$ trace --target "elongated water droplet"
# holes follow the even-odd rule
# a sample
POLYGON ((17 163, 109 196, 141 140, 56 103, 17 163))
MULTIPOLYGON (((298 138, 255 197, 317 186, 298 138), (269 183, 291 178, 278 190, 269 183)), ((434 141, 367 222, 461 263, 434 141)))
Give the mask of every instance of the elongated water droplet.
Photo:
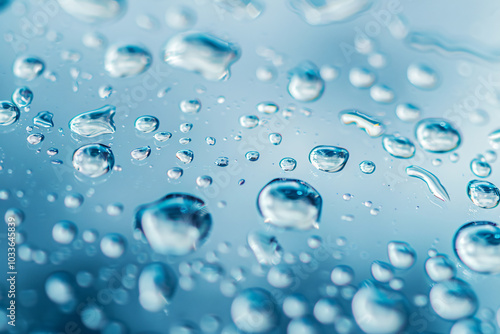
POLYGON ((500 190, 493 184, 489 182, 477 180, 473 180, 468 183, 467 189, 467 193, 471 201, 477 206, 486 209, 491 209, 497 207, 500 201, 500 190))
POLYGON ((303 62, 289 72, 288 92, 294 99, 305 102, 317 100, 323 93, 325 84, 324 81, 320 75, 319 70, 312 62, 303 62))
POLYGON ((49 299, 53 302, 59 305, 68 305, 76 302, 74 279, 72 275, 66 272, 58 271, 60 272, 55 272, 50 275, 45 282, 45 291, 49 299))
POLYGON ((172 136, 173 135, 169 132, 159 132, 154 135, 155 140, 159 141, 160 142, 165 142, 171 138, 172 136))
POLYGON ((425 268, 429 278, 436 282, 445 281, 453 278, 456 274, 456 270, 452 262, 444 255, 437 255, 428 259, 425 264, 425 268))
POLYGON ((396 114, 399 119, 405 122, 413 122, 419 119, 421 113, 420 109, 412 104, 399 104, 396 108, 396 114))
POLYGON ((6 126, 10 125, 14 123, 19 119, 20 113, 20 112, 17 106, 12 103, 8 101, 1 101, 0 104, 0 125, 2 126, 6 126))
POLYGON ((15 60, 13 67, 13 72, 16 77, 29 81, 33 80, 42 74, 45 68, 45 63, 40 59, 35 57, 21 56, 15 60))
POLYGON ((112 170, 115 161, 113 153, 109 147, 101 144, 89 144, 81 147, 74 152, 73 157, 73 165, 76 170, 86 176, 93 178, 99 177, 107 173, 112 170))
POLYGON ((277 112, 278 112, 279 109, 278 105, 272 102, 262 102, 257 105, 257 110, 262 113, 267 114, 273 114, 277 112))
POLYGON ((230 66, 240 58, 240 49, 236 45, 223 40, 211 35, 202 33, 186 33, 173 36, 167 43, 163 51, 163 60, 171 66, 198 73, 208 80, 219 81, 228 79, 230 75, 230 66))
POLYGON ((123 46, 111 46, 107 51, 105 55, 104 65, 107 73, 114 78, 120 78, 136 76, 146 71, 151 65, 152 61, 152 57, 148 50, 139 46, 129 45, 123 46))
POLYGON ((321 212, 322 203, 322 199, 320 195, 315 189, 305 182, 300 180, 299 179, 275 179, 268 183, 260 192, 258 196, 257 203, 259 211, 265 222, 279 227, 303 230, 317 227, 321 212))
POLYGON ((79 114, 69 121, 69 126, 72 132, 84 137, 94 137, 105 134, 111 134, 115 132, 116 128, 113 119, 116 109, 114 106, 106 105, 104 107, 79 114))
POLYGON ((252 129, 258 126, 259 124, 259 119, 257 116, 253 115, 244 115, 246 116, 241 116, 239 120, 241 126, 248 129, 252 129))
POLYGON ((181 101, 179 106, 182 112, 188 114, 195 114, 199 112, 201 108, 201 103, 198 99, 194 99, 192 100, 185 100, 181 101))
POLYGON ((341 123, 346 124, 346 125, 354 123, 360 128, 364 130, 370 137, 377 137, 381 135, 385 132, 385 126, 379 121, 375 119, 368 115, 353 109, 350 110, 345 110, 339 113, 341 123))
POLYGON ((413 143, 409 139, 405 137, 394 135, 384 135, 382 139, 382 143, 384 150, 388 152, 391 155, 397 158, 408 159, 413 157, 415 153, 415 147, 413 143))
POLYGON ((53 115, 51 112, 47 111, 40 111, 33 119, 34 126, 35 125, 40 127, 49 128, 54 126, 53 121, 53 115))
POLYGON ((449 152, 457 148, 461 142, 461 137, 459 132, 448 121, 441 119, 425 119, 416 124, 416 137, 418 142, 423 149, 435 153, 442 153, 449 152))
POLYGON ((136 228, 141 231, 154 251, 161 254, 184 255, 196 250, 204 241, 208 235, 212 225, 212 219, 203 201, 191 195, 174 193, 166 196, 158 201, 144 205, 138 208, 135 218, 136 228))
POLYGON ((379 84, 372 86, 370 89, 370 97, 376 102, 382 103, 386 103, 386 104, 390 103, 394 100, 395 96, 394 92, 392 89, 385 85, 377 85, 379 84))
POLYGON ((346 149, 338 147, 332 146, 317 146, 310 151, 309 158, 310 163, 317 169, 324 172, 332 173, 341 171, 347 163, 349 157, 349 153, 346 149))
POLYGON ((138 148, 131 151, 131 157, 136 160, 139 161, 141 161, 147 158, 151 153, 151 149, 149 146, 145 146, 145 147, 138 148))
POLYGON ((429 189, 434 196, 443 201, 450 201, 450 198, 446 190, 437 177, 429 171, 417 166, 412 165, 406 168, 406 172, 410 177, 414 177, 420 179, 426 183, 429 189))
POLYGON ((355 67, 350 70, 349 75, 349 80, 352 85, 357 88, 368 88, 372 86, 375 81, 376 77, 374 73, 371 71, 365 68, 364 68, 355 67))

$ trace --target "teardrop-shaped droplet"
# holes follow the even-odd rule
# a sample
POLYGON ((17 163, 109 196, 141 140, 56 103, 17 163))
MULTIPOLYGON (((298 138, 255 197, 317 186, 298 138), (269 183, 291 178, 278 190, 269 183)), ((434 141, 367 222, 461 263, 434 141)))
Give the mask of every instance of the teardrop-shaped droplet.
POLYGON ((177 284, 177 278, 173 270, 167 265, 163 263, 155 262, 156 263, 151 263, 144 267, 139 277, 138 283, 139 297, 140 303, 145 310, 152 312, 157 312, 165 308, 169 303, 176 290, 177 284))
POLYGON ((114 78, 120 78, 136 76, 146 71, 151 65, 152 61, 152 57, 147 49, 133 45, 126 45, 124 46, 111 46, 107 51, 105 55, 104 65, 107 73, 114 78))
POLYGON ((141 161, 147 158, 151 153, 151 149, 149 146, 145 146, 145 147, 138 148, 131 151, 131 156, 134 160, 141 161))
POLYGON ((155 140, 159 141, 160 142, 165 142, 171 138, 172 136, 173 135, 169 132, 159 132, 154 135, 155 140))
POLYGON ((154 251, 161 254, 184 255, 196 250, 204 241, 208 235, 212 225, 212 219, 206 208, 205 203, 200 199, 190 195, 174 193, 167 196, 155 202, 144 205, 138 208, 135 218, 136 229, 141 230, 150 245, 154 251))
POLYGON ((0 104, 0 126, 6 126, 10 125, 14 123, 19 119, 20 113, 18 107, 14 104, 8 101, 1 101, 0 104))
POLYGON ((76 170, 86 176, 93 178, 101 176, 112 170, 115 161, 113 153, 109 147, 101 144, 89 144, 81 147, 74 152, 73 157, 73 165, 76 170))
POLYGON ((40 133, 36 133, 28 136, 27 139, 28 143, 32 145, 37 145, 41 143, 44 139, 46 137, 42 134, 40 133))
POLYGON ((84 137, 94 137, 105 134, 111 134, 115 132, 116 128, 113 119, 116 109, 114 106, 106 105, 104 107, 79 114, 70 120, 69 125, 72 132, 84 137))
POLYGON ((309 156, 309 160, 314 167, 321 171, 332 173, 341 171, 347 163, 349 157, 349 153, 346 149, 338 147, 332 146, 317 146, 311 150, 309 156))
POLYGON ((382 143, 384 150, 388 152, 391 155, 397 158, 408 159, 414 156, 415 152, 415 147, 413 143, 408 138, 400 136, 394 135, 385 135, 382 139, 382 143))
POLYGON ((198 73, 208 80, 219 81, 228 79, 230 75, 230 66, 240 58, 240 49, 236 45, 223 40, 211 35, 203 33, 184 33, 172 37, 167 43, 163 51, 163 60, 171 66, 198 73))
POLYGON ((304 102, 313 101, 321 97, 324 90, 325 83, 320 75, 318 67, 310 62, 303 62, 297 66, 297 67, 290 71, 289 75, 288 92, 296 100, 304 102))
POLYGON ((459 132, 452 124, 445 120, 441 119, 425 119, 419 122, 416 126, 416 137, 418 142, 423 149, 433 153, 442 153, 449 152, 457 148, 461 142, 461 137, 459 132))
POLYGON ((486 181, 477 180, 473 180, 468 183, 467 189, 467 193, 471 201, 477 206, 486 209, 491 209, 497 207, 500 201, 500 191, 495 185, 491 183, 486 181))
POLYGON ((303 230, 317 227, 321 213, 322 203, 322 199, 319 193, 311 186, 305 182, 300 180, 282 178, 284 179, 275 179, 270 182, 260 191, 257 201, 258 208, 260 213, 266 222, 279 227, 303 230))

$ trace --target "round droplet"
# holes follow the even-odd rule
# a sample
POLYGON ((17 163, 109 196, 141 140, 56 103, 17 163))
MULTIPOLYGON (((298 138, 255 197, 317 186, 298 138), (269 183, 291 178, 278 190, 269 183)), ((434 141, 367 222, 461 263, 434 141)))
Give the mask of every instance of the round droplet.
POLYGON ((257 105, 257 110, 262 113, 267 114, 273 114, 277 112, 278 112, 279 108, 275 103, 269 102, 262 102, 257 105))
POLYGON ((208 145, 212 146, 216 144, 216 139, 213 137, 206 137, 206 139, 205 140, 208 145))
POLYGON ((457 148, 461 142, 461 137, 459 132, 448 121, 441 119, 425 119, 416 124, 416 137, 418 142, 423 149, 433 153, 442 153, 449 152, 457 148))
POLYGON ((112 170, 115 161, 113 153, 109 147, 101 144, 89 144, 81 147, 74 152, 73 157, 73 167, 79 172, 86 176, 93 178, 99 177, 107 173, 112 170))
POLYGON ((279 315, 276 303, 270 293, 260 288, 251 288, 243 291, 233 300, 231 307, 231 316, 236 327, 243 332, 254 333, 262 333, 271 331, 278 325, 279 315))
POLYGON ((167 173, 168 178, 172 180, 176 180, 180 178, 183 174, 183 169, 176 167, 175 167, 168 170, 167 173))
POLYGON ((371 161, 367 160, 363 161, 359 164, 359 166, 360 170, 365 174, 371 174, 375 171, 376 167, 375 163, 371 161))
POLYGON ((396 108, 396 114, 398 118, 402 121, 407 122, 413 122, 417 120, 420 116, 421 112, 419 108, 411 104, 398 104, 396 108))
POLYGON ((279 164, 282 170, 288 172, 288 171, 292 171, 296 168, 297 164, 296 160, 292 158, 287 157, 282 159, 279 164))
POLYGON ((247 160, 253 162, 258 160, 260 156, 260 153, 256 151, 250 151, 246 153, 245 156, 247 160))
POLYGON ((104 236, 103 237, 100 244, 100 248, 104 255, 110 258, 118 258, 124 254, 126 246, 126 242, 123 236, 119 234, 115 233, 111 233, 104 236))
POLYGON ((197 177, 196 182, 197 186, 201 188, 206 188, 212 184, 212 179, 210 176, 204 175, 202 176, 197 177))
POLYGON ((350 70, 349 75, 349 80, 352 85, 357 88, 368 88, 372 86, 375 81, 376 78, 374 73, 367 69, 355 67, 350 70))
POLYGON ((474 271, 485 274, 496 274, 500 273, 500 226, 495 223, 484 221, 466 223, 458 230, 455 236, 454 241, 455 252, 462 262, 469 268, 474 271))
POLYGON ((108 49, 105 55, 104 66, 108 75, 114 78, 120 78, 136 76, 146 71, 151 65, 152 61, 152 57, 148 50, 138 46, 130 45, 123 46, 113 46, 108 49))
POLYGON ((193 99, 191 100, 184 100, 180 102, 180 108, 183 113, 190 114, 195 114, 199 112, 201 108, 201 102, 197 99, 193 99))
POLYGON ((76 225, 72 222, 68 221, 60 221, 53 226, 52 232, 52 236, 55 241, 61 244, 70 244, 75 238, 77 233, 77 229, 76 225))
POLYGON ((383 103, 387 103, 385 104, 391 103, 394 99, 395 95, 393 90, 387 86, 385 85, 377 85, 379 84, 372 86, 370 89, 370 97, 376 102, 383 103))
POLYGON ((155 202, 144 205, 138 208, 136 215, 136 228, 142 231, 148 242, 155 252, 162 254, 183 255, 187 254, 200 247, 208 235, 212 225, 212 219, 203 201, 191 195, 173 193, 155 202))
POLYGON ((344 286, 349 284, 353 281, 354 277, 354 272, 352 268, 348 266, 344 265, 339 265, 332 270, 331 275, 331 279, 334 284, 340 286, 344 286))
POLYGON ((179 127, 179 128, 182 133, 186 133, 190 131, 191 131, 192 127, 193 129, 193 124, 191 123, 182 123, 179 127))
POLYGON ((378 261, 374 261, 371 266, 371 273, 374 279, 380 282, 385 283, 386 283, 392 280, 394 275, 392 267, 388 264, 383 262, 378 261))
POLYGON ((317 100, 323 94, 325 83, 320 75, 319 70, 313 63, 305 62, 290 71, 289 75, 288 92, 296 100, 305 102, 317 100))
POLYGON ((484 178, 490 176, 491 172, 491 167, 489 163, 485 161, 478 159, 473 159, 471 162, 470 166, 471 170, 476 176, 484 178))
POLYGON ((382 139, 382 145, 385 151, 391 155, 397 158, 408 159, 413 157, 415 153, 415 147, 413 143, 409 139, 405 137, 394 135, 384 135, 382 139))
POLYGON ((151 263, 144 267, 138 279, 139 300, 143 308, 151 312, 157 312, 165 308, 169 303, 177 287, 177 278, 174 272, 170 267, 163 263, 155 262, 156 263, 151 263))
POLYGON ((425 268, 429 278, 436 282, 445 281, 451 279, 455 276, 456 270, 451 261, 444 255, 437 255, 428 259, 425 264, 425 268))
POLYGON ((34 145, 40 144, 44 139, 45 138, 43 134, 39 133, 34 133, 36 134, 32 134, 27 137, 27 140, 29 144, 34 145))
POLYGON ((431 89, 435 88, 438 82, 438 77, 436 72, 431 68, 425 65, 421 64, 411 64, 407 70, 407 77, 411 84, 418 88, 425 89, 431 89))
POLYGON ((257 203, 259 211, 266 222, 279 227, 304 230, 317 227, 321 212, 322 203, 322 199, 318 192, 308 184, 300 180, 292 179, 274 179, 265 186, 259 193, 257 203))
POLYGON ((308 302, 304 296, 300 294, 291 294, 286 297, 283 302, 283 311, 285 315, 291 318, 301 317, 307 313, 308 307, 308 302))
POLYGON ((23 108, 28 107, 31 103, 33 99, 33 92, 27 87, 20 87, 15 90, 12 96, 12 101, 18 106, 16 107, 23 108))
POLYGON ((416 260, 416 253, 414 249, 408 244, 404 242, 390 242, 388 245, 388 253, 389 259, 392 265, 397 268, 402 269, 407 269, 413 266, 416 260))
POLYGON ((458 279, 453 279, 438 283, 432 287, 429 295, 429 299, 433 309, 442 318, 448 320, 456 320, 472 316, 476 311, 478 307, 478 301, 474 292, 468 283, 458 279))
POLYGON ((53 302, 59 305, 69 305, 76 301, 75 300, 74 278, 69 273, 65 272, 53 272, 47 279, 45 283, 45 291, 49 299, 53 302))
POLYGON ((247 115, 245 116, 241 116, 239 120, 241 126, 248 129, 252 129, 258 126, 259 124, 259 119, 257 116, 253 115, 247 115))
POLYGON ((190 150, 179 150, 176 154, 176 156, 179 160, 185 164, 187 164, 191 163, 194 158, 194 153, 190 150))
POLYGON ((19 209, 15 208, 10 208, 5 212, 4 219, 6 223, 10 225, 12 223, 16 224, 15 225, 15 226, 19 226, 24 220, 25 215, 23 211, 19 209))
POLYGON ((172 137, 172 134, 169 132, 159 132, 154 135, 155 140, 159 141, 160 142, 164 142, 168 140, 172 137))
POLYGON ((0 104, 0 125, 2 126, 6 126, 10 125, 14 123, 19 119, 20 113, 18 107, 14 104, 10 102, 6 101, 1 101, 0 104))
POLYGON ((467 193, 471 201, 477 206, 486 209, 491 209, 497 207, 500 201, 500 191, 495 185, 491 183, 486 181, 477 180, 473 180, 468 183, 467 189, 467 193))
POLYGON ((338 147, 332 146, 317 146, 311 150, 309 156, 309 160, 314 167, 318 170, 330 173, 338 172, 342 170, 347 162, 349 157, 349 153, 346 149, 338 147))
POLYGON ((267 280, 270 285, 276 288, 282 289, 290 287, 290 286, 294 281, 295 274, 293 272, 291 268, 286 265, 278 265, 276 266, 272 266, 269 270, 267 276, 267 280))
POLYGON ((13 66, 13 72, 16 77, 29 81, 33 80, 42 74, 45 68, 44 62, 38 58, 34 57, 21 56, 16 59, 13 66))
POLYGON ((256 231, 254 232, 250 232, 247 237, 247 241, 250 248, 253 252, 257 260, 260 264, 267 265, 276 265, 280 263, 283 255, 283 250, 281 246, 275 236, 266 233, 264 232, 256 231))
POLYGON ((147 158, 151 153, 151 149, 149 146, 145 146, 145 147, 138 148, 131 151, 131 156, 134 160, 141 161, 147 158))

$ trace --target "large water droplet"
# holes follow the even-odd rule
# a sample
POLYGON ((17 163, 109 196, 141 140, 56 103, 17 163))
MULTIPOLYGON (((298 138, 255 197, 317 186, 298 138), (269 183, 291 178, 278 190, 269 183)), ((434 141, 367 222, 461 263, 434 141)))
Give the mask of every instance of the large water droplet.
POLYGON ((486 181, 477 180, 473 180, 468 183, 467 189, 467 193, 471 201, 477 206, 486 209, 491 209, 497 207, 500 201, 500 191, 495 185, 491 183, 486 181))
POLYGON ((278 325, 279 315, 275 301, 269 292, 260 288, 251 288, 243 291, 233 300, 231 307, 231 316, 234 323, 239 330, 249 333, 262 333, 271 331, 278 325))
POLYGON ((454 241, 455 252, 462 262, 469 268, 474 271, 486 274, 495 274, 500 273, 500 226, 495 223, 484 221, 466 223, 458 230, 455 236, 454 241))
POLYGON ((457 148, 461 142, 461 137, 459 132, 454 127, 454 126, 447 121, 442 119, 434 119, 431 118, 420 121, 416 126, 416 137, 418 142, 422 148, 430 152, 437 153, 442 153, 449 152, 457 148))
POLYGON ((427 170, 417 166, 412 165, 406 168, 406 172, 410 177, 414 177, 420 179, 426 183, 429 189, 434 196, 443 201, 449 201, 450 198, 446 190, 437 177, 433 174, 427 170))
POLYGON ((81 136, 88 137, 94 137, 105 134, 111 134, 115 132, 116 128, 113 119, 116 109, 114 106, 106 105, 104 107, 79 114, 70 120, 69 125, 71 131, 81 136))
POLYGON ((289 76, 288 91, 293 98, 299 101, 313 101, 319 98, 323 94, 325 82, 320 75, 319 70, 312 62, 303 62, 297 66, 297 67, 290 71, 289 76))
POLYGON ((117 18, 119 16, 124 12, 126 3, 125 0, 57 0, 62 9, 69 14, 77 19, 87 23, 99 23, 117 18))
POLYGON ((276 237, 260 231, 257 231, 248 233, 247 239, 248 243, 259 263, 266 265, 276 265, 280 263, 283 255, 283 250, 276 238, 276 237))
POLYGON ((179 68, 198 73, 208 80, 218 81, 228 79, 230 75, 230 66, 240 58, 240 50, 236 45, 223 40, 208 34, 200 33, 186 33, 177 35, 170 39, 165 46, 163 53, 163 60, 173 67, 179 68))
POLYGON ((438 77, 436 72, 431 68, 425 65, 421 64, 411 64, 407 70, 407 77, 411 84, 419 88, 424 89, 430 89, 435 88, 438 82, 438 77))
POLYGON ((162 254, 183 255, 187 254, 198 248, 205 240, 211 228, 212 222, 211 216, 206 208, 205 204, 201 199, 186 194, 172 193, 157 201, 139 207, 135 217, 136 223, 136 228, 140 229, 155 252, 162 254))
POLYGON ((416 252, 411 246, 404 242, 390 242, 388 245, 388 253, 389 259, 392 265, 397 268, 402 269, 408 269, 413 266, 416 260, 416 252))
POLYGON ((458 279, 453 279, 446 281, 435 284, 430 292, 429 299, 434 310, 441 318, 448 320, 456 320, 472 316, 476 311, 478 307, 478 301, 474 292, 468 283, 458 279))
POLYGON ((156 117, 147 115, 143 116, 141 116, 137 118, 134 124, 135 129, 136 129, 141 132, 145 133, 149 133, 153 132, 157 130, 159 126, 159 121, 156 117))
POLYGON ((471 170, 476 176, 484 178, 490 176, 491 172, 491 167, 489 163, 480 159, 473 159, 471 162, 470 166, 471 170))
POLYGON ((321 171, 332 173, 341 171, 344 167, 347 162, 349 157, 349 153, 346 149, 338 147, 332 146, 317 146, 311 150, 309 156, 309 160, 314 167, 321 171))
POLYGON ((165 264, 157 262, 155 263, 151 263, 144 267, 139 277, 138 283, 139 295, 139 300, 143 308, 151 312, 156 312, 165 308, 169 303, 177 287, 177 278, 171 268, 165 264))
POLYGON ((406 327, 408 315, 408 309, 407 302, 403 295, 395 291, 389 290, 371 281, 365 281, 355 295, 352 301, 352 310, 354 318, 359 326, 364 332, 369 334, 390 333, 398 333, 406 327))
POLYGON ((13 67, 13 72, 16 77, 29 81, 33 80, 42 74, 45 68, 45 63, 40 59, 35 57, 19 56, 15 61, 13 67))
POLYGON ((1 101, 0 104, 0 124, 1 126, 5 126, 10 125, 14 123, 19 119, 20 113, 18 107, 14 104, 8 101, 1 101))
POLYGON ((396 135, 385 135, 382 139, 382 143, 384 150, 388 152, 391 155, 397 158, 408 159, 414 156, 415 152, 415 147, 413 143, 408 138, 396 135))
POLYGON ((113 153, 109 147, 101 144, 89 144, 81 147, 74 152, 73 157, 73 165, 75 169, 84 175, 93 178, 101 176, 109 172, 113 168, 115 160, 113 153))
POLYGON ((40 111, 33 119, 34 126, 35 125, 41 127, 49 128, 54 126, 53 121, 53 115, 51 112, 47 111, 40 111))
POLYGON ((352 109, 350 110, 345 110, 339 113, 341 123, 346 124, 346 125, 354 123, 360 128, 364 130, 369 136, 373 137, 377 137, 381 135, 385 132, 385 126, 379 121, 364 113, 352 109))
POLYGON ((106 51, 104 64, 106 72, 113 78, 121 78, 134 76, 145 72, 151 65, 152 61, 152 57, 148 50, 139 46, 129 45, 123 46, 112 46, 106 51))
POLYGON ((275 179, 268 183, 261 191, 258 196, 257 203, 260 214, 262 215, 266 222, 279 227, 297 229, 303 230, 317 227, 321 212, 322 203, 322 199, 319 193, 311 186, 305 182, 300 180, 283 178, 281 179, 275 179))

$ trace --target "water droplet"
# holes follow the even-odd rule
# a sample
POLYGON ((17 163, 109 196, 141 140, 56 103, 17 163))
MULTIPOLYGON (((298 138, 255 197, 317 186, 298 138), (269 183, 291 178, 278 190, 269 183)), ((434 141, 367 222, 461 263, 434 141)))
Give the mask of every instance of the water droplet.
POLYGON ((329 65, 323 65, 320 69, 320 74, 324 81, 332 81, 336 79, 338 77, 339 73, 339 69, 333 66, 329 65))
POLYGON ((164 142, 168 140, 172 137, 172 134, 169 132, 159 132, 154 135, 155 140, 159 141, 160 142, 164 142))
POLYGON ((386 333, 398 333, 403 330, 406 326, 409 313, 406 299, 403 295, 395 291, 387 289, 380 285, 371 281, 365 281, 354 296, 352 302, 352 310, 355 321, 364 332, 369 334, 386 333))
POLYGON ((435 88, 438 82, 438 77, 436 72, 431 68, 425 65, 421 64, 411 64, 407 70, 407 77, 411 84, 418 88, 425 89, 431 89, 435 88))
POLYGON ((375 85, 370 88, 370 95, 372 99, 376 102, 383 103, 387 103, 385 104, 391 103, 394 99, 395 95, 392 89, 385 85, 375 85))
POLYGON ((115 233, 111 233, 104 235, 101 241, 100 246, 102 253, 106 256, 113 259, 121 257, 125 251, 126 243, 125 239, 122 235, 115 233))
POLYGON ((113 92, 113 90, 112 86, 107 85, 99 87, 98 92, 99 97, 102 99, 106 99, 110 97, 113 92))
POLYGON ((346 149, 338 147, 332 146, 317 146, 310 151, 309 158, 310 163, 318 170, 330 173, 338 172, 343 169, 347 162, 349 157, 349 153, 346 149))
POLYGON ((390 242, 388 245, 388 253, 389 259, 392 265, 397 268, 402 269, 408 269, 413 266, 416 260, 416 252, 411 246, 404 242, 390 242))
MULTIPOLYGON (((7 224, 14 222, 15 226, 19 226, 24 220, 24 213, 20 209, 14 208, 9 208, 5 213, 4 219, 7 224)), ((4 200, 7 199, 6 197, 4 200)))
POLYGON ((216 139, 213 137, 206 137, 206 139, 205 140, 208 145, 212 146, 216 144, 216 139))
POLYGON ((176 68, 179 68, 198 73, 208 80, 217 81, 229 79, 230 73, 230 66, 240 58, 240 50, 236 45, 223 40, 211 35, 202 33, 184 33, 172 37, 167 43, 163 51, 163 60, 170 65, 176 68))
POLYGON ((31 103, 33 99, 34 96, 32 91, 27 87, 20 87, 15 90, 12 96, 12 101, 20 108, 28 107, 31 103))
POLYGON ((384 150, 393 156, 397 158, 408 159, 413 157, 415 153, 415 146, 408 138, 396 135, 384 135, 382 139, 382 143, 384 150))
POLYGON ((138 46, 130 45, 123 46, 112 46, 106 51, 104 63, 105 69, 109 76, 116 78, 132 77, 140 74, 146 71, 151 65, 152 61, 152 57, 148 50, 138 46))
POLYGON ((179 106, 182 112, 188 114, 195 114, 199 112, 201 108, 201 102, 197 99, 193 99, 191 100, 185 100, 181 101, 179 106))
POLYGON ((72 193, 74 194, 68 194, 64 199, 64 205, 68 208, 72 209, 76 209, 80 207, 83 203, 84 199, 82 195, 77 193, 72 193))
POLYGON ((144 267, 138 279, 139 300, 143 308, 150 312, 157 312, 165 308, 169 304, 171 299, 175 292, 177 285, 177 278, 173 270, 167 265, 163 263, 155 262, 156 263, 151 263, 144 267))
POLYGON ((365 160, 366 161, 362 161, 359 165, 360 170, 365 174, 371 174, 375 171, 376 167, 375 163, 371 161, 365 160))
POLYGON ((231 307, 231 316, 234 323, 238 329, 244 332, 255 333, 262 333, 271 331, 278 325, 279 315, 275 300, 273 298, 269 292, 260 288, 252 288, 241 291, 233 301, 231 307))
POLYGON ((151 153, 151 149, 149 146, 145 146, 145 147, 138 148, 131 151, 131 157, 136 160, 139 161, 146 159, 151 153))
POLYGON ((186 133, 190 131, 192 129, 193 125, 192 123, 182 123, 179 128, 182 133, 186 133))
POLYGON ((16 77, 29 81, 33 80, 42 74, 45 68, 45 63, 40 59, 35 57, 19 56, 15 61, 13 67, 13 72, 16 77))
POLYGON ((282 138, 281 134, 277 133, 271 133, 269 136, 269 140, 271 144, 275 145, 279 145, 281 143, 282 139, 282 138))
POLYGON ((160 254, 185 255, 197 249, 204 241, 207 237, 212 225, 212 219, 203 201, 191 195, 173 193, 155 202, 144 205, 138 208, 136 215, 136 228, 142 231, 147 240, 154 251, 160 254))
POLYGON ((419 122, 416 126, 416 137, 418 142, 423 149, 433 153, 442 153, 449 152, 457 148, 461 142, 461 137, 459 132, 448 121, 441 119, 433 119, 425 119, 419 122))
POLYGON ((273 81, 276 77, 277 75, 276 70, 274 67, 268 66, 259 66, 256 71, 256 75, 257 79, 263 82, 269 82, 273 81))
POLYGON ((67 13, 81 21, 88 23, 99 23, 115 19, 125 11, 126 4, 125 0, 105 0, 101 1, 89 0, 57 0, 62 9, 67 13))
POLYGON ((179 150, 176 154, 176 156, 179 160, 185 164, 187 164, 191 163, 194 158, 194 154, 193 151, 189 150, 179 150))
POLYGON ((370 8, 372 4, 373 0, 351 0, 347 1, 327 0, 319 2, 313 2, 305 0, 289 0, 292 7, 305 21, 311 25, 323 25, 347 20, 364 11, 370 8))
POLYGON ((283 178, 281 179, 275 179, 268 183, 259 193, 257 203, 259 212, 266 222, 279 227, 303 230, 317 227, 321 212, 322 203, 322 199, 320 195, 315 189, 305 182, 300 180, 283 178))
POLYGON ((279 164, 282 170, 287 172, 295 170, 297 163, 295 159, 287 157, 282 159, 279 164))
POLYGON ((273 114, 277 112, 278 112, 279 109, 278 105, 272 102, 262 102, 257 105, 257 110, 262 113, 267 114, 273 114))
POLYGON ((331 281, 336 285, 341 286, 350 285, 354 278, 354 272, 352 268, 348 266, 344 265, 339 265, 334 268, 331 273, 331 281))
POLYGON ((446 190, 437 177, 433 174, 427 170, 420 167, 412 165, 406 168, 406 172, 410 177, 414 177, 420 179, 426 183, 429 189, 434 196, 439 199, 443 201, 450 201, 450 198, 446 190))
POLYGON ((432 288, 429 295, 429 299, 433 309, 442 318, 448 320, 456 320, 472 316, 476 311, 478 307, 478 301, 476 296, 469 284, 459 279, 453 279, 446 281, 437 283, 432 288))
POLYGON ((0 125, 2 126, 6 126, 10 125, 14 123, 19 119, 20 113, 20 112, 17 106, 10 102, 6 101, 1 101, 0 104, 0 125))
POLYGON ((455 251, 460 260, 469 268, 474 271, 485 274, 495 274, 500 273, 500 227, 495 223, 483 221, 468 223, 459 228, 455 235, 454 242, 455 251))
POLYGON ((499 205, 500 199, 500 190, 493 184, 489 182, 477 180, 473 180, 468 183, 467 189, 467 193, 471 201, 477 206, 486 209, 490 209, 494 208, 499 205))
POLYGON ((491 167, 489 163, 485 161, 483 161, 479 159, 473 159, 471 162, 470 166, 471 170, 476 176, 484 178, 490 176, 491 172, 491 167))
POLYGON ((77 226, 73 222, 67 221, 60 221, 53 226, 52 232, 52 236, 54 240, 58 243, 63 244, 70 244, 76 238, 77 232, 77 226))
POLYGON ((94 137, 105 134, 111 134, 115 132, 116 128, 113 119, 116 109, 114 106, 106 105, 104 107, 79 114, 70 120, 69 125, 71 131, 81 136, 88 137, 94 137))
POLYGON ((229 158, 227 157, 218 157, 215 162, 215 164, 219 167, 227 167, 229 164, 229 158))
POLYGON ((172 168, 167 171, 167 176, 172 180, 176 180, 180 178, 183 174, 183 169, 176 167, 172 168))
POLYGON ((109 172, 113 168, 115 159, 113 153, 109 147, 101 144, 89 144, 81 147, 74 152, 73 157, 73 165, 75 169, 84 175, 93 178, 101 176, 109 172))
POLYGON ((385 126, 379 121, 364 113, 352 109, 350 110, 345 110, 339 113, 341 123, 346 125, 354 123, 360 128, 364 130, 370 137, 377 137, 381 135, 385 132, 385 126))
POLYGON ((212 183, 212 181, 213 181, 211 177, 206 175, 202 175, 202 176, 197 177, 196 182, 197 186, 201 188, 205 188, 209 187, 212 183))
POLYGON ((343 312, 341 307, 338 301, 334 299, 330 298, 322 298, 315 304, 313 312, 316 319, 321 323, 326 325, 333 324, 341 316, 343 312))
POLYGON ((258 126, 259 124, 259 119, 257 116, 253 115, 244 115, 246 116, 241 116, 239 120, 241 126, 248 129, 252 129, 258 126))
POLYGON ((398 118, 402 121, 407 122, 413 122, 417 120, 420 116, 421 112, 419 108, 413 105, 414 104, 401 104, 397 105, 396 110, 396 114, 398 118))
POLYGON ((36 145, 42 142, 44 139, 45 138, 43 134, 39 133, 35 133, 28 136, 27 139, 28 143, 32 145, 36 145))
POLYGON ((245 156, 247 160, 253 162, 258 160, 260 156, 260 153, 256 151, 250 151, 246 153, 245 156))
POLYGON ((267 265, 276 265, 280 263, 283 255, 283 250, 277 240, 275 236, 259 231, 250 232, 247 237, 248 244, 253 252, 257 260, 260 264, 267 265))
POLYGON ((190 28, 195 24, 196 18, 196 13, 188 7, 182 6, 175 6, 168 9, 166 13, 165 20, 170 28, 177 30, 186 30, 190 28))
POLYGON ((376 77, 374 73, 371 71, 365 68, 353 67, 349 72, 349 80, 352 85, 357 88, 368 88, 372 86, 375 81, 376 77))
POLYGON ((40 127, 49 128, 54 126, 53 121, 53 115, 51 112, 45 111, 40 111, 33 119, 34 126, 35 125, 40 127))
POLYGON ((392 280, 394 275, 392 267, 388 264, 384 262, 376 261, 374 261, 371 266, 371 272, 374 279, 380 282, 385 283, 386 283, 392 280))
POLYGON ((303 62, 289 72, 288 92, 293 98, 299 101, 307 102, 316 100, 323 94, 325 83, 321 77, 318 68, 312 62, 303 62))
POLYGON ((66 272, 59 271, 51 274, 49 276, 45 282, 45 291, 49 299, 53 302, 59 305, 69 305, 73 304, 76 300, 74 286, 74 280, 73 276, 66 272))

